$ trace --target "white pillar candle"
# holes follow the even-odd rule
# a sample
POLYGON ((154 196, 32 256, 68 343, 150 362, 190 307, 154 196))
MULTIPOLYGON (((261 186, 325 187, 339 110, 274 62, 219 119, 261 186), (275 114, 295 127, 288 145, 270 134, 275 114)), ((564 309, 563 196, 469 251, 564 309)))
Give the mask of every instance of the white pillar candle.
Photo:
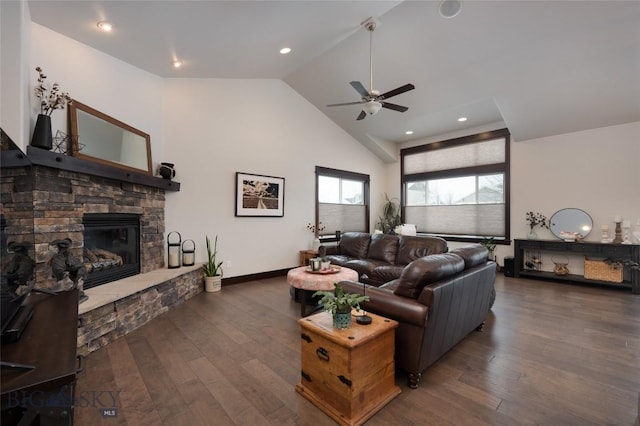
POLYGON ((176 253, 170 253, 169 256, 169 266, 177 266, 179 265, 179 261, 178 254, 176 253))
POLYGON ((616 215, 614 218, 614 222, 619 223, 617 222, 621 222, 621 217, 620 215, 616 215))
POLYGON ((603 231, 607 231, 609 230, 609 226, 605 224, 606 225, 602 225, 602 227, 601 227, 603 231))
POLYGON ((626 220, 622 222, 622 227, 625 228, 629 228, 631 227, 630 222, 629 220, 626 220))
POLYGON ((183 264, 190 265, 194 263, 194 253, 184 253, 183 258, 183 264))

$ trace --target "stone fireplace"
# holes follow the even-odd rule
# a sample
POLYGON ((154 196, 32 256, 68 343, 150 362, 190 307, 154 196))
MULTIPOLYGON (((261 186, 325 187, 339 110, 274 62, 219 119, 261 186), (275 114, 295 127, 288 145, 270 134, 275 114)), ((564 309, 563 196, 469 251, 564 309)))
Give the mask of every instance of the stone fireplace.
POLYGON ((73 256, 84 261, 88 249, 93 255, 88 285, 94 288, 84 289, 88 299, 78 305, 78 353, 84 355, 136 329, 150 320, 202 291, 202 271, 199 265, 174 269, 165 268, 165 230, 164 217, 165 191, 179 191, 179 183, 36 148, 28 147, 26 155, 17 149, 6 151, 3 144, 1 165, 0 234, 3 245, 10 241, 18 241, 27 244, 29 257, 35 261, 34 281, 37 288, 59 289, 60 284, 52 275, 51 259, 58 251, 60 240, 71 239, 69 251, 73 256), (91 275, 95 272, 100 272, 93 283, 91 275), (129 275, 122 278, 121 271, 129 275))
POLYGON ((78 172, 68 172, 47 167, 33 166, 33 224, 35 239, 36 271, 36 281, 40 287, 53 288, 56 282, 47 263, 56 249, 50 245, 55 240, 69 238, 72 242, 71 252, 75 256, 95 265, 96 272, 88 270, 89 287, 122 278, 116 270, 126 272, 125 276, 152 271, 164 267, 164 205, 165 197, 162 189, 95 176, 78 172), (133 259, 135 263, 124 266, 121 249, 126 244, 137 259, 133 259), (107 223, 106 218, 126 218, 132 223, 123 225, 107 223), (121 259, 98 257, 95 250, 103 254, 109 252, 121 259), (87 259, 84 254, 92 253, 99 259, 87 259), (107 241, 110 237, 118 241, 107 241))

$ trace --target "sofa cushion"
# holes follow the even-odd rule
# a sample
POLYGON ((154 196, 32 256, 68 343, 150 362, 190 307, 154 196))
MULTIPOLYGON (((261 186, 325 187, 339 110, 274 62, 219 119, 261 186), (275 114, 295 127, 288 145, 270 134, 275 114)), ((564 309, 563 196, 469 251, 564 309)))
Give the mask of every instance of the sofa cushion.
POLYGON ((403 270, 406 265, 382 265, 374 268, 372 272, 369 276, 372 282, 373 283, 377 283, 377 285, 383 284, 396 279, 401 276, 403 270))
POLYGON ((459 255, 449 253, 438 254, 416 259, 406 266, 401 275, 397 286, 394 293, 398 295, 416 299, 424 287, 429 284, 440 280, 446 277, 454 275, 464 270, 465 266, 465 262, 459 255))
POLYGON ((462 257, 465 263, 465 268, 468 269, 474 266, 486 263, 488 256, 488 250, 483 245, 475 243, 477 244, 471 244, 458 248, 454 249, 449 253, 454 253, 462 257))
POLYGON ((345 256, 355 257, 353 258, 363 259, 367 258, 368 249, 370 241, 370 234, 359 232, 346 232, 342 234, 339 244, 340 248, 340 253, 345 256))
POLYGON ((376 260, 370 259, 354 259, 346 262, 343 266, 354 270, 358 272, 359 277, 362 277, 364 275, 370 276, 373 272, 376 267, 387 264, 383 261, 376 260))
POLYGON ((401 236, 399 240, 398 252, 396 261, 392 263, 406 265, 419 258, 434 254, 439 254, 447 252, 447 243, 444 239, 437 237, 404 236, 403 236, 401 236))
POLYGON ((383 234, 372 234, 368 252, 368 258, 387 262, 387 263, 391 264, 395 263, 398 247, 399 238, 395 235, 383 234))

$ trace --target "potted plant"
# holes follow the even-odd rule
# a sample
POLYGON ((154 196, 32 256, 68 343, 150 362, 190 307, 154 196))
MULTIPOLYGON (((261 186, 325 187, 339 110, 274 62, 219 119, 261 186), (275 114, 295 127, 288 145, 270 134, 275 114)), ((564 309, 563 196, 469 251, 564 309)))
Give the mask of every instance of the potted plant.
POLYGON ((385 192, 385 202, 383 206, 382 213, 377 224, 379 230, 386 234, 393 234, 396 227, 402 224, 401 216, 401 212, 399 202, 396 202, 395 199, 389 199, 388 195, 385 192))
POLYGON ((32 146, 48 150, 51 150, 53 146, 53 139, 51 127, 51 115, 54 110, 63 109, 67 103, 71 102, 71 98, 67 92, 62 92, 57 82, 50 87, 45 86, 46 75, 41 67, 35 67, 38 74, 37 84, 34 90, 36 96, 40 101, 40 113, 37 118, 31 143, 32 146))
POLYGON ((217 255, 217 235, 216 235, 212 249, 208 235, 206 238, 207 259, 202 268, 204 272, 205 280, 205 290, 208 292, 216 292, 221 290, 221 279, 223 271, 222 268, 222 261, 217 261, 216 257, 217 255))
POLYGON ((321 297, 319 303, 323 305, 325 310, 333 315, 333 326, 338 329, 344 329, 350 327, 351 323, 351 310, 355 307, 360 309, 360 303, 369 300, 369 296, 352 293, 346 293, 343 288, 338 283, 334 283, 335 288, 333 292, 329 291, 318 291, 313 294, 313 297, 321 297))
POLYGON ((530 230, 527 236, 528 239, 537 239, 537 235, 534 229, 536 226, 549 229, 548 220, 545 215, 538 212, 535 213, 531 211, 526 213, 526 221, 530 228, 530 230))
POLYGON ((481 244, 487 249, 489 253, 488 256, 488 260, 495 260, 494 252, 496 247, 496 244, 493 237, 484 237, 480 243, 481 244))

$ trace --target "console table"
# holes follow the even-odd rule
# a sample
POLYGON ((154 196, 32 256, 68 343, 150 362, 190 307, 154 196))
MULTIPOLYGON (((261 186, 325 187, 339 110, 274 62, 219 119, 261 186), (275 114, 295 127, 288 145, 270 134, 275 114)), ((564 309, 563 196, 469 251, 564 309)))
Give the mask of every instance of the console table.
POLYGON ((525 277, 548 278, 558 280, 622 287, 631 289, 633 294, 640 294, 640 271, 636 270, 629 274, 629 280, 618 283, 589 279, 581 275, 572 274, 561 276, 549 272, 526 269, 524 265, 525 259, 525 252, 529 251, 554 252, 567 255, 582 255, 595 258, 607 258, 613 260, 629 260, 640 264, 640 245, 634 244, 609 244, 593 242, 567 242, 556 240, 537 240, 515 239, 514 266, 514 277, 525 277))
POLYGON ((78 305, 78 290, 72 290, 55 295, 31 293, 27 302, 33 305, 33 316, 17 342, 1 345, 1 359, 3 363, 14 364, 14 367, 2 368, 1 376, 2 424, 49 425, 73 425, 73 408, 75 377, 78 369, 76 353, 78 305))

